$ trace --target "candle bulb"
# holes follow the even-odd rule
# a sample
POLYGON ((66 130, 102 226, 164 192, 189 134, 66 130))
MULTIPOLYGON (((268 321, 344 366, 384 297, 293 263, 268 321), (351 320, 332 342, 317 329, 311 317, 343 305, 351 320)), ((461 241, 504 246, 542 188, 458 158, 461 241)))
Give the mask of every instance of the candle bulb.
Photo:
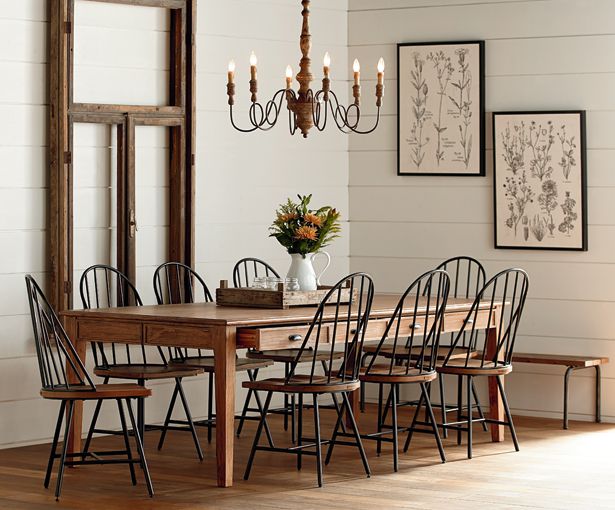
POLYGON ((323 69, 324 77, 327 78, 329 77, 329 73, 331 60, 330 56, 328 52, 326 52, 324 56, 323 63, 323 69))
POLYGON ((291 66, 287 64, 286 71, 286 90, 290 90, 292 85, 292 81, 293 71, 291 66))
POLYGON ((228 66, 228 83, 231 84, 234 82, 235 63, 234 60, 230 60, 228 66))
POLYGON ((378 76, 378 83, 379 85, 383 85, 383 78, 385 66, 384 59, 381 57, 378 62, 377 66, 378 76))
POLYGON ((354 100, 355 98, 354 104, 359 107, 360 99, 360 64, 358 60, 359 59, 355 59, 353 63, 354 79, 353 94, 354 100))

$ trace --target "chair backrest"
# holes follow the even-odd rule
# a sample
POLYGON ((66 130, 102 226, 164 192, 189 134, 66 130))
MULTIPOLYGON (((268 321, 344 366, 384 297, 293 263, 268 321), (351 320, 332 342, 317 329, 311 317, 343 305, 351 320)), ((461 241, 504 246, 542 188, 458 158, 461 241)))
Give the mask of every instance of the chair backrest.
POLYGON ((407 289, 401 297, 378 345, 377 349, 366 370, 367 375, 371 373, 377 365, 378 371, 382 376, 382 359, 378 357, 383 346, 392 340, 393 355, 388 362, 388 372, 383 375, 407 375, 416 370, 421 374, 435 371, 440 337, 449 290, 450 282, 449 276, 445 270, 432 270, 418 277, 407 289))
POLYGON ((255 277, 265 277, 270 276, 279 278, 280 276, 274 268, 266 262, 256 258, 243 258, 236 263, 233 270, 233 284, 235 288, 245 287, 249 287, 252 283, 255 277))
POLYGON ((333 379, 348 382, 358 380, 362 350, 374 294, 374 285, 370 276, 364 273, 358 272, 346 276, 330 289, 319 305, 313 320, 292 364, 286 382, 291 385, 293 377, 299 375, 296 371, 299 366, 304 367, 309 371, 307 379, 300 384, 322 384, 322 376, 316 375, 317 358, 319 360, 319 347, 324 346, 328 352, 326 382, 331 383, 333 379), (339 370, 332 369, 337 350, 345 353, 339 370), (344 293, 348 294, 347 303, 342 297, 344 293))
POLYGON ((158 304, 176 304, 202 302, 213 302, 212 296, 202 277, 188 266, 178 262, 168 262, 161 265, 155 270, 153 278, 153 283, 156 299, 158 304))
MULTIPOLYGON (((80 277, 80 294, 84 309, 106 308, 143 305, 141 298, 136 288, 124 274, 115 268, 107 265, 99 264, 88 267, 80 277)), ((116 344, 113 339, 109 339, 111 355, 111 360, 107 355, 102 342, 92 342, 92 348, 96 366, 107 366, 119 364, 147 364, 146 346, 142 343, 137 349, 127 344, 116 344)), ((162 362, 167 363, 159 347, 158 352, 162 358, 162 362)))
POLYGON ((452 349, 444 360, 444 365, 465 366, 477 366, 477 360, 481 368, 488 367, 495 362, 506 365, 511 363, 515 341, 529 287, 529 278, 526 272, 521 269, 512 268, 502 271, 489 280, 478 293, 452 345, 453 349, 462 343, 462 338, 468 338, 470 348, 465 357, 460 359, 451 359, 452 349), (489 329, 484 326, 494 324, 493 328, 489 329), (491 334, 496 337, 489 338, 491 334))
POLYGON ((450 284, 449 297, 456 298, 474 298, 480 290, 484 286, 486 278, 486 273, 481 263, 477 260, 468 256, 457 256, 444 261, 435 268, 442 269, 448 273, 450 280, 450 284))
POLYGON ((30 274, 25 277, 32 322, 42 387, 46 390, 68 390, 74 387, 95 390, 95 385, 87 372, 74 347, 58 318, 36 281, 30 274), (70 383, 69 377, 77 382, 70 383))
MULTIPOLYGON (((153 278, 154 293, 158 304, 176 304, 206 302, 213 302, 212 296, 203 278, 188 266, 178 262, 168 262, 161 265, 155 270, 153 278)), ((169 358, 177 360, 195 356, 199 357, 204 356, 204 350, 173 347, 168 347, 169 358)))

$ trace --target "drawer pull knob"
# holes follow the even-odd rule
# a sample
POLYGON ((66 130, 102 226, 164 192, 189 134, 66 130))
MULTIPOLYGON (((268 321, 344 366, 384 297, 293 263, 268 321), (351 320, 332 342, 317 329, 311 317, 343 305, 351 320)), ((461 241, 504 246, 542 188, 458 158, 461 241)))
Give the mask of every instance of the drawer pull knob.
POLYGON ((421 324, 411 324, 410 327, 410 329, 413 329, 418 330, 422 328, 421 324))
POLYGON ((467 324, 472 324, 474 323, 474 319, 470 318, 468 319, 467 320, 467 324))
POLYGON ((302 336, 298 334, 292 334, 294 335, 289 335, 289 341, 293 341, 293 342, 297 341, 301 341, 302 340, 302 336))

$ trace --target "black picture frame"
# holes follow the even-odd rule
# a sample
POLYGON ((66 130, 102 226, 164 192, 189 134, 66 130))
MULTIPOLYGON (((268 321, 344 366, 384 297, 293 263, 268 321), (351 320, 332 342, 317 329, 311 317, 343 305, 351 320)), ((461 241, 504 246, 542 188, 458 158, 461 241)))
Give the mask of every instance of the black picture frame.
MULTIPOLYGON (((588 251, 587 204, 587 158, 586 135, 586 110, 540 110, 538 111, 501 111, 492 113, 493 169, 494 244, 496 249, 546 250, 554 251, 588 251), (498 218, 499 204, 498 197, 501 192, 500 187, 506 186, 502 162, 497 160, 501 150, 498 144, 498 136, 500 132, 498 128, 498 118, 525 117, 530 122, 540 117, 553 121, 554 117, 576 115, 578 122, 578 128, 579 136, 578 147, 574 154, 578 154, 579 169, 578 186, 576 186, 576 196, 581 198, 581 203, 578 209, 581 217, 577 219, 582 231, 578 236, 579 244, 572 246, 557 246, 554 240, 548 245, 542 245, 540 242, 526 245, 499 243, 498 229, 502 222, 502 217, 498 218)), ((558 165, 557 158, 552 158, 553 165, 558 165)), ((539 194, 534 197, 539 201, 539 194)), ((561 208, 561 203, 558 203, 558 208, 561 208)))
MULTIPOLYGON (((464 40, 460 41, 409 42, 397 43, 397 176, 427 176, 484 177, 486 173, 486 166, 485 143, 486 138, 485 123, 485 40, 464 40), (479 124, 478 130, 479 138, 478 147, 474 146, 478 151, 478 168, 471 172, 465 171, 414 171, 402 170, 402 134, 401 95, 402 51, 412 48, 423 49, 428 46, 438 47, 443 46, 447 47, 454 46, 475 46, 478 54, 478 92, 479 104, 478 109, 472 109, 474 118, 478 118, 479 124)), ((477 78, 472 74, 472 81, 477 78)), ((441 121, 439 121, 440 127, 442 127, 441 121)))

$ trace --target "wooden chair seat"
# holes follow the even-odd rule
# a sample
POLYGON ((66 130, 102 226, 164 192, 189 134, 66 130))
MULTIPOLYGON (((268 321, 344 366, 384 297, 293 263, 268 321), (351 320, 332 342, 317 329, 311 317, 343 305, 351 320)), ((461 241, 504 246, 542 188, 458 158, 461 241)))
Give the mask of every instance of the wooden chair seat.
MULTIPOLYGON (((189 357, 182 359, 174 359, 170 361, 170 366, 181 368, 196 368, 201 369, 206 373, 213 373, 215 365, 213 357, 189 357)), ((251 370, 256 370, 270 366, 274 364, 274 360, 264 359, 264 360, 244 358, 238 358, 236 361, 236 372, 251 370)))
MULTIPOLYGON (((271 360, 275 362, 288 363, 294 362, 300 349, 279 349, 281 350, 261 351, 248 351, 246 354, 247 357, 252 359, 271 360)), ((331 351, 319 351, 316 355, 316 361, 328 361, 333 358, 335 360, 344 358, 344 352, 335 352, 331 358, 331 351)), ((313 350, 305 350, 301 357, 300 362, 311 362, 314 358, 313 350)))
POLYGON ((43 398, 61 400, 91 400, 112 399, 139 398, 151 396, 151 390, 145 387, 135 384, 127 383, 125 384, 102 384, 96 385, 95 391, 88 387, 81 388, 73 387, 69 390, 59 388, 53 390, 43 389, 39 392, 43 398))
POLYGON ((354 391, 359 388, 360 384, 358 380, 348 381, 344 381, 340 378, 332 378, 329 383, 327 376, 314 376, 310 385, 310 375, 295 375, 288 384, 285 378, 272 378, 255 381, 243 381, 242 387, 259 391, 270 391, 286 393, 307 393, 311 394, 318 393, 333 393, 354 391))
POLYGON ((467 363, 456 365, 452 364, 448 364, 445 366, 437 366, 437 372, 444 374, 465 375, 472 376, 483 375, 487 376, 504 375, 508 374, 512 372, 512 365, 510 364, 506 365, 501 362, 494 363, 486 360, 481 368, 481 359, 470 359, 467 363))
MULTIPOLYGON (((465 359, 469 349, 465 347, 455 347, 451 355, 450 359, 465 359)), ((438 360, 443 361, 447 356, 451 349, 451 345, 441 345, 438 350, 438 360)), ((384 345, 380 351, 379 355, 386 358, 391 358, 393 355, 393 345, 384 345)), ((398 346, 396 350, 395 357, 404 359, 408 359, 408 352, 409 348, 404 346, 398 346)), ((375 355, 377 350, 377 344, 375 345, 368 345, 364 346, 364 354, 368 354, 375 355)), ((419 359, 421 352, 421 346, 413 346, 411 354, 411 359, 419 359)), ((478 355, 478 351, 470 351, 470 358, 474 358, 478 355)))
POLYGON ((106 377, 114 379, 146 380, 189 377, 201 374, 203 370, 199 368, 187 368, 175 366, 158 364, 119 364, 106 367, 96 367, 93 372, 100 377, 106 377))
POLYGON ((367 367, 361 368, 360 379, 361 382, 367 382, 387 384, 406 383, 417 383, 434 381, 437 377, 437 373, 435 370, 428 372, 422 372, 418 369, 414 368, 407 370, 405 366, 395 366, 391 369, 390 364, 374 364, 367 374, 367 367))

